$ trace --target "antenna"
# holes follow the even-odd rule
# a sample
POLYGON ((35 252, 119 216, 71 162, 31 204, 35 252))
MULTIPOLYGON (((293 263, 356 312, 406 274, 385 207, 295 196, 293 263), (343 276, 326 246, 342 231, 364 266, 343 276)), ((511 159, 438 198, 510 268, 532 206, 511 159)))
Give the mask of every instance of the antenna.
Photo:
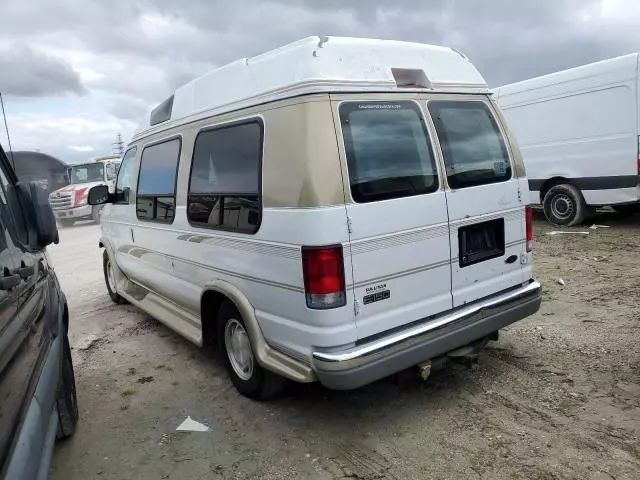
POLYGON ((7 136, 9 151, 11 162, 13 168, 15 172, 15 163, 13 155, 10 137, 7 121, 2 93, 0 91, 0 105, 1 105, 5 128, 7 136))
POLYGON ((120 158, 124 153, 124 145, 121 134, 119 133, 118 132, 116 142, 112 143, 113 148, 113 152, 114 154, 119 156, 120 158))

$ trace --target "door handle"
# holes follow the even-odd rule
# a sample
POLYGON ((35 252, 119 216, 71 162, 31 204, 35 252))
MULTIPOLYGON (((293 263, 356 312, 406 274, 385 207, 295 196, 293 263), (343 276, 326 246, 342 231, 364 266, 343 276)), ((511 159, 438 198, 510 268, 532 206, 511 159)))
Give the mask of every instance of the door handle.
POLYGON ((20 284, 21 279, 20 275, 16 274, 11 274, 6 266, 4 269, 4 275, 0 277, 0 290, 10 290, 20 284))
POLYGON ((27 279, 35 273, 35 268, 32 266, 25 266, 23 263, 22 266, 14 269, 13 273, 18 275, 21 278, 25 280, 27 279))

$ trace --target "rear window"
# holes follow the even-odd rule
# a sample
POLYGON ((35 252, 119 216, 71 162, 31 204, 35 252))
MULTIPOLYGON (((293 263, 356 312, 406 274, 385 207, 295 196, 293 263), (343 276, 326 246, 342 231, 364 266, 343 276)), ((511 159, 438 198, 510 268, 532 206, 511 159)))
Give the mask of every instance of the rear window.
POLYGON ((511 178, 511 167, 504 140, 492 114, 486 104, 482 102, 430 101, 428 107, 436 127, 444 158, 449 186, 455 189, 505 181, 511 178))
POLYGON ((432 192, 438 189, 438 177, 432 150, 422 114, 417 104, 413 102, 347 102, 340 105, 340 116, 346 152, 351 190, 354 201, 361 203, 418 195, 432 192))

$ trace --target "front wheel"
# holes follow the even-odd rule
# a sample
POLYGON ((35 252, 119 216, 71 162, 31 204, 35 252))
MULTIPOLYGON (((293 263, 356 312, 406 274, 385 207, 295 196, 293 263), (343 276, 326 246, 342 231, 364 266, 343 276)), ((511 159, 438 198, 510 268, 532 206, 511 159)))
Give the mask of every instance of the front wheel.
POLYGON ((105 281, 109 296, 114 303, 118 304, 122 304, 127 303, 125 299, 117 293, 116 287, 115 276, 115 270, 107 251, 103 251, 103 268, 105 281))
POLYGON ((59 419, 57 437, 57 439, 62 439, 70 437, 74 434, 79 417, 79 412, 77 402, 75 378, 70 348, 68 340, 65 334, 63 341, 63 353, 61 379, 58 391, 57 407, 59 419))
POLYGON ((562 226, 571 226, 579 224, 584 220, 587 214, 587 207, 583 197, 579 189, 569 184, 555 185, 548 191, 544 197, 543 204, 545 216, 550 223, 562 226))
POLYGON ((253 399, 266 399, 274 396, 286 386, 286 380, 260 366, 254 354, 250 339, 243 320, 236 308, 230 302, 226 302, 221 306, 218 316, 218 338, 220 343, 226 369, 232 382, 239 393, 253 399))

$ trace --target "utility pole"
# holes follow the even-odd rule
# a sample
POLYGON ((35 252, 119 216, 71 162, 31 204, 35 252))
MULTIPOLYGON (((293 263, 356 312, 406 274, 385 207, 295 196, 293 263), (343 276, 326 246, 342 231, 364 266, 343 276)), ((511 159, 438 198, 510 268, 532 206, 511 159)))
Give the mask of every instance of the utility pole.
POLYGON ((116 155, 120 157, 124 154, 124 145, 121 134, 119 133, 118 132, 116 141, 112 144, 113 150, 113 154, 116 155))

